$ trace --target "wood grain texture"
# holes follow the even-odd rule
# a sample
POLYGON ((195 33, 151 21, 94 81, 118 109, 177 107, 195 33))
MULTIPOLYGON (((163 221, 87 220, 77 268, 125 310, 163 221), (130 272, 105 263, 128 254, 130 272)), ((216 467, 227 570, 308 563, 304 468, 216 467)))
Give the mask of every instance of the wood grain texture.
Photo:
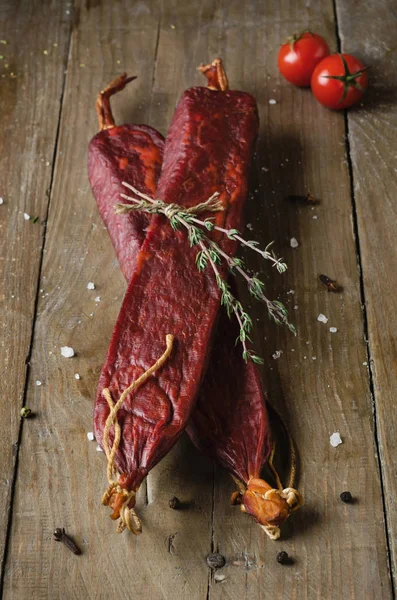
POLYGON ((48 198, 46 193, 51 184, 53 156, 58 127, 71 17, 51 3, 25 1, 18 3, 7 1, 0 5, 0 131, 0 168, 1 176, 0 197, 4 200, 0 207, 0 322, 0 361, 3 377, 0 401, 0 417, 2 424, 2 451, 0 455, 0 565, 3 560, 15 461, 18 450, 20 422, 20 412, 23 402, 28 365, 42 247, 42 240, 47 212, 48 198), (46 7, 46 26, 52 31, 49 36, 47 28, 41 27, 42 11, 46 7), (31 216, 31 220, 24 220, 24 213, 31 216), (37 216, 37 222, 31 221, 37 216))
POLYGON ((377 423, 377 430, 387 513, 387 520, 395 583, 397 570, 397 518, 396 514, 397 483, 395 461, 397 450, 397 415, 395 407, 396 376, 397 372, 396 293, 397 253, 396 248, 397 226, 397 211, 396 146, 397 124, 396 92, 397 84, 397 58, 396 41, 397 19, 394 2, 386 0, 375 3, 349 3, 337 1, 338 30, 340 34, 342 51, 354 53, 369 66, 370 86, 367 95, 359 108, 348 112, 349 143, 351 152, 353 182, 361 263, 364 287, 365 313, 367 318, 370 364, 373 380, 374 407, 377 423))
MULTIPOLYGON (((154 64, 158 39, 159 12, 155 3, 107 3, 77 6, 69 60, 53 192, 51 201, 41 283, 44 293, 39 302, 32 362, 32 373, 27 402, 38 416, 27 423, 23 434, 8 561, 6 570, 4 598, 29 598, 46 599, 138 597, 150 589, 149 597, 154 600, 174 597, 176 589, 179 597, 204 598, 207 592, 208 572, 205 557, 210 546, 213 466, 199 456, 185 438, 150 475, 147 488, 141 490, 137 509, 143 522, 144 534, 137 539, 128 533, 117 535, 108 509, 101 506, 100 499, 106 487, 106 462, 103 454, 96 451, 96 444, 87 441, 86 433, 92 430, 93 403, 100 370, 126 286, 109 239, 103 227, 88 184, 86 164, 88 142, 97 129, 94 105, 97 92, 118 73, 124 70, 140 77, 112 102, 117 122, 149 122, 154 64), (62 526, 76 538, 84 553, 77 558, 51 539, 53 528, 62 526), (172 511, 167 502, 174 494, 185 503, 186 510, 172 511), (73 346, 77 355, 71 359, 61 358, 60 346, 73 346), (96 284, 95 291, 86 290, 89 280, 96 284), (44 381, 40 389, 34 386, 35 378, 44 381)), ((165 132, 174 108, 171 103, 162 123, 156 123, 165 132)), ((173 49, 165 38, 161 50, 173 60, 173 49)))
MULTIPOLYGON (((308 91, 295 88, 282 81, 277 72, 276 56, 280 41, 295 30, 311 29, 323 33, 335 47, 332 3, 272 3, 273 10, 258 3, 229 2, 219 6, 219 20, 227 23, 218 53, 225 58, 231 86, 253 92, 260 106, 261 134, 258 147, 256 189, 247 219, 254 229, 249 235, 265 243, 275 239, 275 248, 287 261, 290 270, 281 277, 274 270, 268 283, 288 304, 298 329, 298 337, 294 339, 287 330, 270 325, 263 308, 254 305, 251 309, 263 333, 258 343, 265 360, 265 380, 270 399, 285 417, 298 446, 301 457, 301 475, 299 487, 305 497, 305 506, 286 524, 281 541, 273 543, 265 538, 258 526, 227 503, 234 485, 225 477, 216 477, 216 497, 214 517, 214 545, 229 561, 222 573, 227 578, 219 583, 213 578, 210 600, 270 597, 274 599, 360 598, 364 587, 368 597, 391 598, 382 501, 373 432, 372 410, 362 316, 350 193, 350 182, 345 146, 344 116, 320 107, 308 91), (291 194, 304 194, 309 190, 322 200, 317 208, 293 205, 284 199, 291 194), (321 272, 338 279, 344 287, 344 294, 329 294, 317 279, 321 272), (285 569, 276 563, 276 553, 285 549, 296 561, 285 569), (348 507, 339 500, 339 493, 348 488, 359 501, 348 507), (340 432, 344 444, 336 448, 330 447, 329 436, 336 431, 340 432), (327 325, 316 320, 320 312, 329 318, 327 325), (289 247, 292 236, 300 243, 296 250, 289 247), (278 360, 271 358, 276 349, 283 352, 278 360), (330 325, 338 328, 335 334, 329 332, 330 325)), ((260 262, 251 262, 253 269, 262 269, 260 262)))
POLYGON ((295 89, 278 78, 275 55, 280 42, 292 31, 312 27, 334 41, 335 24, 332 3, 275 1, 263 3, 245 1, 135 2, 102 0, 76 3, 58 149, 45 248, 27 401, 38 417, 24 424, 3 599, 133 598, 210 600, 268 598, 273 600, 353 598, 392 599, 372 411, 366 349, 355 244, 343 115, 323 110, 306 90, 295 89), (194 67, 218 55, 224 58, 232 87, 255 93, 260 109, 262 126, 256 162, 255 190, 246 219, 254 230, 248 234, 264 243, 275 239, 275 247, 287 260, 290 270, 281 277, 250 257, 250 267, 263 272, 270 290, 287 302, 300 333, 297 338, 269 323, 263 307, 253 306, 257 348, 265 359, 264 377, 270 398, 284 416, 296 440, 302 458, 299 488, 305 496, 305 507, 286 524, 281 542, 271 542, 251 519, 228 504, 233 485, 227 474, 217 468, 213 498, 213 465, 197 454, 185 436, 150 475, 137 503, 145 532, 138 538, 116 534, 108 512, 99 501, 106 484, 104 456, 85 437, 92 428, 92 410, 98 376, 126 286, 89 189, 86 171, 86 146, 97 128, 94 107, 96 92, 122 70, 140 77, 112 102, 117 122, 145 122, 165 133, 180 94, 188 86, 203 83, 194 67), (84 551, 78 558, 52 540, 52 529, 64 525, 84 551), (288 194, 304 194, 309 189, 322 200, 316 210, 284 201, 288 194), (217 548, 226 556, 228 566, 210 577, 204 556, 217 548), (318 281, 320 272, 339 279, 344 287, 344 294, 328 294, 318 281), (275 561, 278 550, 286 550, 295 558, 292 567, 282 567, 275 561), (348 488, 359 501, 352 506, 340 503, 339 493, 348 488), (167 500, 174 494, 186 503, 183 511, 170 511, 167 500), (329 445, 329 435, 339 430, 344 444, 335 449, 329 445), (60 346, 71 345, 77 353, 71 360, 60 357, 60 346), (330 318, 327 325, 317 322, 319 312, 330 318), (292 251, 289 238, 296 237, 300 246, 292 251), (284 351, 279 360, 271 359, 275 350, 284 351), (89 280, 96 283, 95 291, 85 289, 89 280), (329 326, 338 327, 337 334, 329 333, 329 326))

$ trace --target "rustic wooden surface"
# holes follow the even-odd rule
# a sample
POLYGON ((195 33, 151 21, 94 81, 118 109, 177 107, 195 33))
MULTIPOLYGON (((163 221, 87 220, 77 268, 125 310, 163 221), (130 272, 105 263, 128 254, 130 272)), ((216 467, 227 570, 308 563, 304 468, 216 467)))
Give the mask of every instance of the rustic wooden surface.
MULTIPOLYGON (((17 11, 12 1, 1 5, 1 44, 0 91, 2 132, 0 157, 3 203, 0 207, 3 334, 0 347, 5 383, 0 400, 4 444, 0 462, 0 536, 3 599, 141 598, 162 599, 274 599, 394 598, 393 578, 388 571, 397 527, 394 508, 396 493, 393 395, 396 359, 393 304, 394 275, 396 271, 393 144, 396 130, 394 25, 390 0, 363 7, 360 2, 256 2, 206 0, 202 2, 96 1, 42 5, 38 0, 17 11), (228 504, 233 485, 228 475, 195 452, 186 436, 151 473, 137 503, 145 530, 142 536, 117 535, 105 509, 98 503, 106 482, 104 457, 85 436, 92 428, 92 406, 98 374, 126 286, 90 192, 86 171, 87 144, 97 128, 94 106, 96 92, 116 74, 124 70, 140 77, 112 102, 117 122, 149 123, 165 134, 181 91, 203 82, 195 67, 217 55, 224 58, 232 87, 255 93, 260 110, 261 124, 253 196, 247 217, 257 240, 272 241, 290 265, 286 275, 269 274, 269 289, 287 301, 300 334, 296 338, 269 323, 262 307, 252 306, 257 325, 256 341, 265 360, 264 377, 271 401, 283 415, 299 447, 301 461, 299 486, 306 504, 285 526, 282 540, 272 544, 253 521, 228 504), (345 115, 322 109, 308 91, 290 87, 277 73, 276 56, 279 43, 291 32, 311 28, 325 35, 333 49, 356 52, 372 67, 373 88, 363 106, 345 115), (63 525, 83 548, 79 558, 52 540, 52 530, 63 525), (322 200, 317 208, 292 205, 284 197, 310 190, 322 200), (208 571, 204 557, 216 548, 226 556, 226 566, 215 574, 208 571), (319 272, 339 279, 344 288, 343 294, 328 294, 318 281, 319 272), (280 549, 295 557, 292 566, 281 567, 274 558, 280 549), (19 424, 19 412, 23 402, 36 413, 36 418, 19 424), (170 511, 167 500, 175 494, 187 503, 183 511, 170 511), (358 500, 354 505, 343 505, 338 495, 348 488, 358 500), (71 345, 77 353, 73 360, 60 357, 60 346, 71 345), (329 445, 329 435, 339 430, 344 443, 336 449, 329 445), (40 217, 44 224, 23 220, 23 212, 40 217), (320 311, 329 317, 327 325, 316 321, 320 311), (297 250, 290 249, 291 236, 300 241, 297 250), (96 283, 95 291, 85 289, 89 280, 96 283), (271 358, 276 349, 283 352, 278 361, 271 358)), ((251 257, 251 267, 261 268, 251 257)))

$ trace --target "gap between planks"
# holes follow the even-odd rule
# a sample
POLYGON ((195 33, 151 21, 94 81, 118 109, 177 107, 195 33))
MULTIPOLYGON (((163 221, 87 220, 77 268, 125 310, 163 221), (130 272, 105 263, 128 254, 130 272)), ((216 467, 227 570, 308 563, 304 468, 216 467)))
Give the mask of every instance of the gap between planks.
MULTIPOLYGON (((367 351, 368 371, 368 379, 372 405, 374 429, 374 438, 381 491, 385 530, 386 545, 391 584, 392 598, 396 600, 395 580, 393 576, 393 565, 391 553, 391 544, 386 503, 384 481, 384 477, 382 465, 378 427, 376 398, 373 369, 372 365, 373 363, 369 335, 368 319, 363 271, 363 264, 358 225, 357 207, 354 186, 354 169, 351 154, 349 123, 348 111, 344 109, 345 137, 345 146, 350 184, 350 194, 352 210, 352 218, 357 260, 359 271, 360 293, 362 307, 363 325, 363 333, 367 351)), ((335 32, 337 42, 338 52, 343 52, 339 27, 338 13, 336 0, 332 0, 334 14, 335 32)))
MULTIPOLYGON (((43 227, 42 242, 40 253, 36 289, 29 347, 25 362, 26 366, 25 379, 23 392, 21 410, 25 405, 30 373, 30 363, 34 341, 36 323, 39 298, 39 293, 43 262, 47 231, 47 224, 57 158, 57 154, 63 105, 67 74, 67 68, 70 56, 71 42, 73 30, 73 20, 71 20, 70 30, 68 36, 64 61, 62 66, 63 74, 55 139, 52 160, 50 180, 49 186, 46 192, 47 198, 46 210, 43 227)), ((3 559, 1 566, 0 579, 0 598, 3 598, 3 591, 4 577, 12 525, 13 507, 19 460, 19 453, 25 419, 21 418, 18 433, 18 438, 14 448, 14 466, 11 485, 9 506, 7 512, 7 526, 3 559)))

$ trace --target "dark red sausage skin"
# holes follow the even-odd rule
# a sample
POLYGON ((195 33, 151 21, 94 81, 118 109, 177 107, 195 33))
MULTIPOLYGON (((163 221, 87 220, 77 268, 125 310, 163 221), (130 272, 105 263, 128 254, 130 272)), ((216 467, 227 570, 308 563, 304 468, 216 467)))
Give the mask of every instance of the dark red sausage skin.
POLYGON ((121 181, 126 181, 144 193, 153 196, 155 193, 163 159, 164 143, 164 137, 153 128, 143 125, 123 125, 109 128, 99 132, 92 140, 89 147, 88 160, 88 174, 92 190, 97 202, 99 211, 114 245, 124 275, 129 282, 136 265, 139 250, 145 237, 150 216, 145 213, 131 212, 124 215, 116 215, 114 205, 120 201, 120 194, 126 191, 121 181))
MULTIPOLYGON (((272 487, 257 478, 271 451, 270 431, 264 396, 258 371, 253 362, 245 363, 241 356, 241 349, 234 344, 238 331, 235 321, 230 321, 223 309, 220 314, 218 330, 207 373, 201 389, 196 408, 189 423, 188 432, 196 446, 225 467, 241 482, 245 484, 244 488, 251 497, 245 498, 246 509, 263 525, 267 525, 271 516, 280 516, 279 503, 271 503, 254 497, 254 507, 252 500, 253 494, 245 488, 259 482, 260 493, 272 487), (267 508, 272 504, 273 514, 267 508)), ((120 181, 125 180, 144 193, 155 196, 164 149, 164 138, 155 130, 147 126, 122 125, 117 127, 112 125, 95 136, 90 144, 88 166, 90 182, 102 217, 107 227, 118 256, 122 270, 127 280, 131 279, 136 266, 137 254, 145 235, 145 229, 148 223, 148 214, 134 212, 119 216, 114 212, 114 205, 119 199, 120 191, 125 191, 120 181)), ((219 89, 216 79, 215 72, 215 89, 219 89)), ((113 119, 108 105, 111 124, 113 119)))
MULTIPOLYGON (((118 399, 123 390, 151 366, 164 351, 166 333, 175 335, 174 349, 166 364, 133 395, 129 395, 117 415, 123 435, 116 457, 116 466, 121 474, 127 474, 127 488, 136 490, 149 470, 170 450, 184 429, 193 409, 204 371, 220 301, 219 293, 212 271, 198 272, 195 263, 197 249, 189 248, 184 231, 174 232, 162 216, 155 216, 151 222, 113 334, 105 365, 101 373, 95 409, 95 435, 100 444, 109 409, 102 393, 103 388, 109 388, 114 400, 118 399)), ((247 194, 247 179, 258 123, 255 100, 250 95, 240 92, 219 92, 200 87, 185 91, 177 108, 166 142, 163 166, 156 195, 165 201, 190 206, 205 200, 217 190, 226 210, 217 214, 217 222, 228 227, 241 227, 243 204, 247 194)), ((219 242, 226 251, 233 253, 236 245, 232 240, 224 239, 219 242)))

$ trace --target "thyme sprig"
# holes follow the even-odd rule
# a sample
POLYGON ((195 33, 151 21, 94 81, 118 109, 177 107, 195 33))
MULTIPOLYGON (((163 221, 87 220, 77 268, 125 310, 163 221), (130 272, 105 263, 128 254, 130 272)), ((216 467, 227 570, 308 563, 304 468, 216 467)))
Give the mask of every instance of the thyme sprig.
POLYGON ((289 322, 287 310, 281 302, 269 300, 264 293, 264 284, 258 277, 249 275, 245 269, 244 261, 240 258, 232 257, 222 250, 218 244, 209 237, 207 233, 215 230, 225 234, 231 239, 259 253, 265 260, 269 260, 275 266, 279 273, 284 273, 288 266, 270 250, 272 243, 263 250, 258 247, 258 241, 243 239, 237 229, 228 229, 217 226, 210 217, 203 220, 196 217, 201 213, 216 212, 224 210, 218 193, 213 194, 207 201, 193 207, 186 208, 176 204, 167 204, 159 199, 153 199, 124 181, 124 186, 131 190, 137 197, 132 197, 121 193, 121 197, 134 204, 117 203, 115 209, 117 214, 126 213, 132 211, 142 211, 152 214, 163 214, 168 218, 173 229, 176 230, 182 227, 186 229, 190 245, 199 247, 196 257, 196 265, 198 270, 203 272, 209 265, 214 273, 217 285, 221 293, 221 302, 225 307, 229 318, 234 314, 241 330, 235 343, 241 342, 243 349, 243 357, 246 361, 250 359, 256 363, 263 363, 262 359, 250 350, 247 346, 247 342, 251 342, 252 320, 239 301, 232 293, 229 285, 222 277, 217 266, 225 261, 231 274, 235 276, 239 274, 246 280, 248 289, 252 296, 266 304, 269 316, 278 324, 284 323, 296 335, 295 326, 289 322))

